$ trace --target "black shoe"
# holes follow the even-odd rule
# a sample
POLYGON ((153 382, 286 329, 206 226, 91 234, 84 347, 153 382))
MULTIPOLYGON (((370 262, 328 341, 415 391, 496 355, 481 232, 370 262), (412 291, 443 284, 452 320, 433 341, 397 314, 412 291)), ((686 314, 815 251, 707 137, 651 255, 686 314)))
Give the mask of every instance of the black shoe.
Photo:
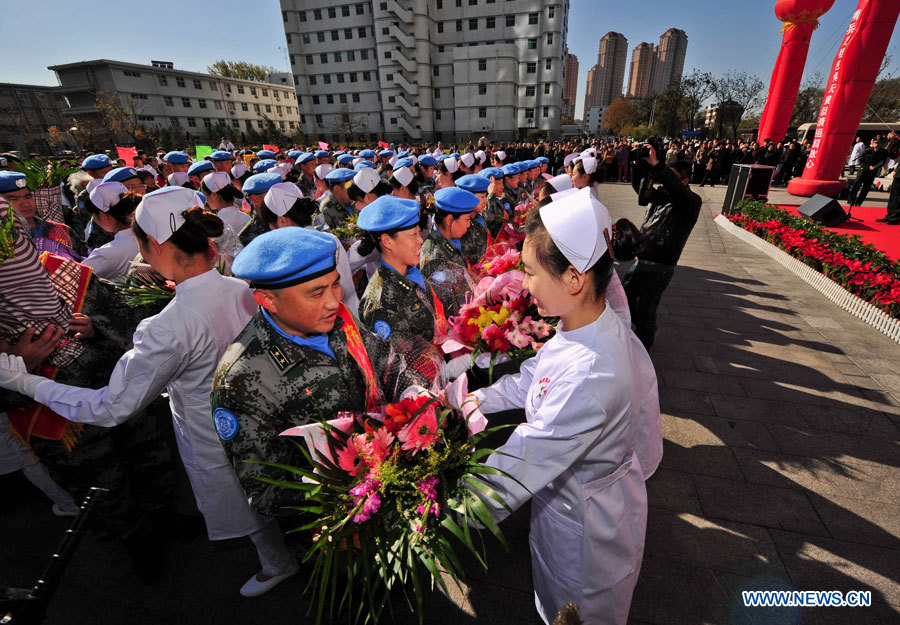
POLYGON ((886 216, 885 218, 881 218, 874 220, 877 222, 886 223, 888 222, 888 218, 886 216))
POLYGON ((896 221, 885 221, 886 225, 900 225, 900 220, 896 221))

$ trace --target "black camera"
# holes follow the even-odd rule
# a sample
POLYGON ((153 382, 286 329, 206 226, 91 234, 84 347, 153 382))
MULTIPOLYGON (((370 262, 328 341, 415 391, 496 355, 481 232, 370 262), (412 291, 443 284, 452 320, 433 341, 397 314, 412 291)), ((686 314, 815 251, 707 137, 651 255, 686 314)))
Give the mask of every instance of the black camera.
MULTIPOLYGON (((642 143, 646 144, 650 144, 654 149, 659 159, 661 148, 661 142, 658 138, 650 136, 642 143)), ((650 151, 648 145, 640 145, 638 149, 638 154, 641 159, 650 157, 650 151)))

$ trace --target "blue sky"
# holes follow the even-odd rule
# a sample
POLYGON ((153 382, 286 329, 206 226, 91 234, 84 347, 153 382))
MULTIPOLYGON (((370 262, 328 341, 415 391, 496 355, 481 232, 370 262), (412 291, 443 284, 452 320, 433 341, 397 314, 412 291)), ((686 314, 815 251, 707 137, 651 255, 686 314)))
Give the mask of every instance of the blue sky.
MULTIPOLYGON (((121 3, 91 6, 69 0, 3 0, 4 13, 2 39, 6 53, 0 76, 2 82, 56 85, 55 74, 45 68, 50 65, 101 58, 148 64, 151 59, 173 61, 176 68, 202 72, 215 59, 244 60, 286 70, 285 41, 278 0, 157 0, 151 3, 121 3)), ((630 50, 643 41, 657 43, 660 35, 671 26, 685 30, 689 39, 684 72, 696 67, 719 75, 730 69, 745 70, 768 82, 779 47, 781 23, 775 18, 773 0, 571 0, 568 40, 569 50, 580 58, 576 114, 581 115, 587 71, 595 63, 600 37, 611 30, 625 34, 630 50)), ((813 35, 806 70, 808 75, 818 71, 826 75, 857 0, 837 0, 813 35)), ((890 70, 900 76, 900 36, 896 27, 887 53, 893 57, 890 70)))

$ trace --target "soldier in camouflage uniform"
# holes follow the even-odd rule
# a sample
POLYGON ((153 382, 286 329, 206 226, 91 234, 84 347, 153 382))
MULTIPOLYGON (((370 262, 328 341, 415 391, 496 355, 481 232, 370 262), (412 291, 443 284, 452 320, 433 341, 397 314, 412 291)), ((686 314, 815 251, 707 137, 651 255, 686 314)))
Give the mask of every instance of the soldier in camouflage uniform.
POLYGON ((394 156, 395 152, 389 149, 379 151, 378 156, 381 163, 377 166, 376 171, 385 182, 388 182, 393 170, 389 159, 394 156))
POLYGON ((264 515, 283 514, 282 508, 300 502, 296 491, 263 483, 253 478, 286 479, 285 471, 248 461, 272 462, 304 467, 307 463, 293 440, 278 436, 283 430, 322 419, 334 419, 342 410, 359 414, 379 408, 383 393, 390 401, 409 384, 424 382, 404 365, 392 363, 391 344, 356 326, 340 299, 340 281, 335 267, 336 241, 328 234, 301 228, 283 228, 262 236, 244 250, 233 265, 234 275, 250 280, 258 301, 266 305, 254 317, 222 357, 214 377, 211 401, 215 423, 224 449, 253 508, 264 515))
POLYGON ((297 185, 304 197, 314 200, 318 190, 315 181, 315 169, 317 161, 313 153, 302 153, 295 159, 295 165, 300 168, 299 176, 296 181, 297 185))
POLYGON ((509 219, 512 207, 505 203, 503 197, 503 170, 495 167, 482 169, 479 175, 486 177, 491 182, 488 189, 486 206, 483 215, 486 227, 492 238, 496 238, 502 227, 509 219))
POLYGON ((460 239, 469 227, 473 210, 480 202, 474 194, 454 186, 440 189, 435 193, 434 216, 435 226, 422 246, 419 265, 422 273, 431 283, 437 296, 443 305, 445 314, 448 318, 457 314, 467 295, 474 287, 468 268, 466 259, 462 252, 460 239))
POLYGON ((320 205, 320 211, 316 218, 316 225, 323 224, 330 229, 342 227, 348 219, 356 214, 355 208, 347 193, 346 184, 358 173, 351 169, 343 168, 337 168, 329 172, 325 179, 330 192, 322 201, 320 205))
POLYGON ((238 235, 239 241, 244 248, 258 236, 269 231, 269 227, 261 216, 261 209, 266 192, 275 184, 282 182, 280 174, 274 173, 262 173, 251 176, 243 183, 242 191, 247 199, 253 206, 253 212, 250 219, 238 235))
POLYGON ((487 249, 488 233, 483 215, 487 202, 487 192, 490 185, 490 180, 478 174, 470 174, 460 177, 456 182, 456 186, 472 193, 480 200, 473 212, 470 227, 460 239, 462 252, 470 265, 479 264, 487 249))
MULTIPOLYGON (((76 198, 77 214, 73 216, 73 223, 65 222, 73 229, 82 234, 91 222, 90 214, 84 208, 84 204, 88 200, 89 192, 98 184, 103 181, 104 176, 112 169, 112 164, 107 156, 102 154, 94 154, 84 159, 81 168, 94 178, 76 198), (77 230, 79 225, 81 229, 77 230)), ((96 224, 92 224, 90 233, 86 239, 87 249, 96 249, 113 240, 114 235, 100 228, 96 224)))
POLYGON ((505 165, 501 168, 504 174, 503 183, 503 193, 502 200, 503 204, 509 204, 509 208, 510 214, 520 202, 518 195, 518 188, 520 176, 518 164, 512 163, 505 165))

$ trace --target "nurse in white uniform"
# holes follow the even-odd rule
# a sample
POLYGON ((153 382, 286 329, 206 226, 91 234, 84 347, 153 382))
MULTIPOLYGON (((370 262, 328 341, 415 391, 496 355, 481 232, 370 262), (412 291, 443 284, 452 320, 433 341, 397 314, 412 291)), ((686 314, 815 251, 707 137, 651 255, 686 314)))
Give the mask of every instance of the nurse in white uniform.
POLYGON ((134 233, 144 259, 163 275, 176 282, 176 296, 159 314, 143 320, 135 332, 132 350, 122 356, 111 374, 108 386, 95 390, 63 385, 43 377, 27 374, 20 357, 0 353, 0 386, 20 391, 73 421, 113 427, 144 408, 163 391, 168 391, 178 447, 211 541, 249 536, 258 550, 262 570, 243 586, 240 593, 248 597, 261 594, 299 570, 296 560, 286 549, 278 524, 252 510, 223 451, 214 427, 209 398, 215 369, 222 354, 255 313, 257 306, 245 282, 223 276, 209 266, 215 253, 209 238, 222 234, 222 220, 203 207, 203 197, 195 191, 180 187, 168 187, 146 195, 135 211, 134 233))
POLYGON ((116 282, 123 281, 131 267, 133 261, 138 254, 138 244, 129 222, 142 196, 129 193, 128 189, 120 182, 110 181, 101 183, 92 189, 84 206, 91 216, 93 223, 115 236, 112 241, 91 251, 88 257, 81 262, 92 268, 95 276, 116 282))
MULTIPOLYGON (((557 332, 532 359, 524 362, 518 375, 506 376, 492 386, 474 392, 481 410, 486 413, 524 407, 527 419, 498 450, 509 455, 491 455, 488 464, 505 472, 523 485, 503 476, 484 476, 513 510, 533 497, 530 540, 536 605, 543 622, 551 623, 564 603, 575 602, 585 623, 625 625, 642 558, 647 514, 647 499, 642 470, 635 448, 639 429, 642 377, 634 356, 630 330, 606 302, 605 293, 613 268, 604 233, 611 231, 608 214, 588 188, 540 208, 529 220, 522 257, 526 273, 525 286, 533 295, 542 316, 560 316, 557 332)), ((488 500, 499 520, 508 512, 488 500)))

